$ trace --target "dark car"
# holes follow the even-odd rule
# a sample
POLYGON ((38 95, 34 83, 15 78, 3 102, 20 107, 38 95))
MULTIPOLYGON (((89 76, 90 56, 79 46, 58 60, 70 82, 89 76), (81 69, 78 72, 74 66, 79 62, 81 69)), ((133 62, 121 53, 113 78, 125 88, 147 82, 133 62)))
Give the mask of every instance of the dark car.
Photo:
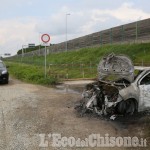
POLYGON ((5 83, 8 84, 9 80, 9 74, 7 69, 4 63, 2 63, 4 62, 0 60, 0 81, 1 83, 5 83))

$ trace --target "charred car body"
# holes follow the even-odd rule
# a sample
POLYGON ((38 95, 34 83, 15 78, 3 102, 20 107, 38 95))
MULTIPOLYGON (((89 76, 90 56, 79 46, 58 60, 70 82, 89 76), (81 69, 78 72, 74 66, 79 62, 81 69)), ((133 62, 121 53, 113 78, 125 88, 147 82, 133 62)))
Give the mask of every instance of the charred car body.
POLYGON ((121 55, 110 54, 102 59, 99 64, 98 67, 98 73, 99 77, 97 82, 90 84, 87 85, 82 95, 83 98, 80 107, 82 107, 82 115, 87 111, 92 111, 97 114, 100 115, 112 115, 110 116, 117 114, 125 115, 127 114, 131 115, 135 113, 135 112, 142 111, 146 110, 150 108, 150 67, 134 67, 132 62, 127 56, 121 55), (134 73, 136 69, 138 72, 136 75, 136 77, 134 73))

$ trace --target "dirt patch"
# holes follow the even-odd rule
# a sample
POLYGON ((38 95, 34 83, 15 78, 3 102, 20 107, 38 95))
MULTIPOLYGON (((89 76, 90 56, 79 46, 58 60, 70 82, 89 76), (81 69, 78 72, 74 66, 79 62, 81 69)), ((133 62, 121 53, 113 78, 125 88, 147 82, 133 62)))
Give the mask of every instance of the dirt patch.
MULTIPOLYGON (((99 134, 103 136, 108 133, 110 136, 114 136, 116 137, 125 135, 125 133, 131 136, 135 130, 131 133, 131 130, 135 129, 136 129, 137 125, 133 124, 133 128, 131 123, 127 128, 121 127, 115 123, 107 120, 89 116, 81 117, 78 116, 76 111, 74 108, 74 104, 81 98, 81 94, 77 92, 77 93, 71 91, 67 92, 52 88, 49 88, 37 85, 28 84, 12 79, 8 85, 0 85, 0 140, 0 149, 5 150, 26 150, 24 149, 32 150, 36 150, 43 149, 39 147, 40 139, 39 134, 60 133, 62 134, 62 136, 79 138, 83 139, 87 138, 90 134, 94 133, 99 134)), ((52 150, 57 148, 53 148, 50 139, 49 146, 44 149, 52 150)), ((72 148, 68 147, 66 148, 59 148, 65 150, 74 149, 76 150, 84 148, 72 148)), ((143 126, 139 126, 138 130, 142 130, 143 126)), ((113 149, 126 149, 124 148, 117 148, 117 147, 113 149)), ((134 135, 139 136, 139 132, 134 135)), ((91 148, 94 149, 100 149, 98 148, 91 148)), ((109 148, 102 148, 105 149, 111 149, 109 148)), ((86 149, 92 149, 87 147, 86 149)))

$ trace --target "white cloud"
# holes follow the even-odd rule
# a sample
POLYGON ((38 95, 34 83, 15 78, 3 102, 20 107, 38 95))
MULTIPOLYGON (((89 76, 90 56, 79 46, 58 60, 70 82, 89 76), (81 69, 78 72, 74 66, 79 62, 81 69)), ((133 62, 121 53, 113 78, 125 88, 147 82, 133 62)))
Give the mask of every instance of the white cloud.
POLYGON ((36 22, 35 22, 31 20, 28 22, 22 22, 21 20, 17 19, 12 19, 14 20, 10 20, 0 21, 0 44, 1 54, 9 52, 10 53, 15 54, 16 50, 16 47, 20 49, 23 44, 28 44, 28 42, 32 42, 36 41, 37 43, 38 39, 38 34, 36 38, 35 26, 36 22))
POLYGON ((140 9, 136 8, 134 8, 134 4, 132 3, 123 3, 119 8, 110 10, 105 9, 103 10, 94 10, 93 13, 96 17, 97 14, 97 18, 101 17, 102 16, 107 15, 107 17, 115 17, 113 18, 117 19, 122 22, 136 21, 140 19, 145 19, 150 17, 150 13, 147 13, 140 9))
MULTIPOLYGON (((22 45, 30 43, 34 43, 38 44, 39 42, 39 33, 49 33, 51 36, 51 43, 56 43, 65 41, 66 27, 66 13, 70 13, 72 15, 68 16, 67 15, 68 23, 68 39, 70 39, 85 35, 90 33, 95 32, 121 24, 134 21, 141 19, 145 19, 150 17, 150 13, 147 13, 140 9, 136 8, 135 8, 134 4, 130 3, 124 3, 117 8, 107 9, 97 9, 97 8, 89 10, 85 9, 78 11, 72 11, 72 9, 66 6, 63 6, 59 11, 54 13, 49 16, 42 18, 27 17, 22 19, 19 18, 10 20, 0 21, 0 48, 5 50, 2 51, 5 52, 9 52, 6 50, 10 50, 13 55, 16 51, 16 50, 20 49, 22 45)), ((29 5, 32 5, 32 1, 28 0, 29 5)))
POLYGON ((70 37, 73 37, 87 34, 101 30, 106 29, 104 28, 113 27, 110 25, 115 25, 116 21, 118 26, 118 24, 121 24, 131 22, 141 19, 149 18, 150 14, 145 12, 144 11, 137 8, 134 8, 134 4, 132 3, 123 3, 121 6, 116 9, 100 9, 86 10, 82 10, 79 12, 73 12, 68 8, 66 6, 61 8, 58 13, 54 14, 46 19, 45 21, 37 25, 37 30, 42 30, 46 31, 50 33, 54 36, 58 36, 65 37, 65 24, 66 26, 65 19, 65 15, 68 11, 71 15, 68 18, 68 34, 70 34, 70 37))
POLYGON ((113 13, 113 11, 111 12, 112 16, 113 16, 122 21, 122 22, 135 21, 140 19, 138 18, 142 19, 145 19, 150 17, 150 14, 149 13, 145 13, 144 11, 137 8, 133 8, 133 5, 129 3, 126 3, 124 4, 119 8, 115 11, 113 13))
POLYGON ((147 13, 140 9, 136 8, 134 8, 134 4, 132 3, 123 3, 121 6, 115 9, 95 9, 87 11, 82 11, 82 15, 80 18, 78 29, 81 34, 83 35, 98 31, 108 28, 126 23, 133 22, 139 20, 150 18, 150 13, 147 13))

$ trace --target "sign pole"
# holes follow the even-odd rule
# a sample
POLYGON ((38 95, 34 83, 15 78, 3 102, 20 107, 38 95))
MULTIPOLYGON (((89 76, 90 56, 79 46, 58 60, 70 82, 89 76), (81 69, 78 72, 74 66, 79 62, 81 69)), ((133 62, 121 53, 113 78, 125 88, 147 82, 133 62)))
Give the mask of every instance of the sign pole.
POLYGON ((47 53, 46 44, 45 46, 45 79, 46 77, 46 70, 47 72, 46 66, 47 68, 46 59, 47 53))
POLYGON ((41 37, 42 42, 45 44, 45 72, 44 70, 45 80, 47 76, 47 59, 46 61, 47 57, 46 59, 47 55, 47 49, 46 45, 50 40, 50 36, 47 34, 43 34, 41 37))

